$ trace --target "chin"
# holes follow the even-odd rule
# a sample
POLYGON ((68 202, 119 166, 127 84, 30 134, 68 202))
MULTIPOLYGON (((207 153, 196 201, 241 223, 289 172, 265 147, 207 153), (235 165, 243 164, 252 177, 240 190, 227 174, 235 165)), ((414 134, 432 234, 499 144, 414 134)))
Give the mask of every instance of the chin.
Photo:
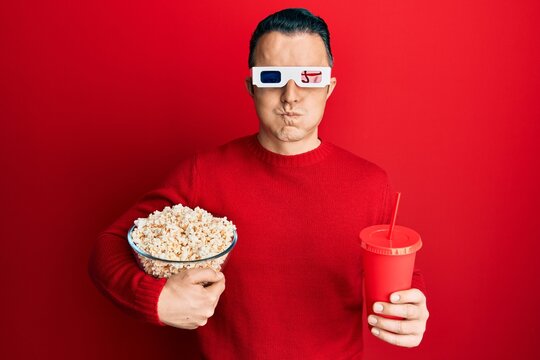
POLYGON ((277 138, 281 140, 281 141, 292 142, 302 140, 305 136, 305 132, 295 127, 290 126, 286 126, 278 130, 277 134, 277 138))

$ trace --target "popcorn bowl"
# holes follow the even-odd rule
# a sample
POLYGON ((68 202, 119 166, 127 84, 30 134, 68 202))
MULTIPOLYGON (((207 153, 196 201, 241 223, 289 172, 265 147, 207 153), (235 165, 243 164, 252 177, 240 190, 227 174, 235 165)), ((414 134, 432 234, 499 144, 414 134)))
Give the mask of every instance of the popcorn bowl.
POLYGON ((225 264, 229 254, 237 243, 237 232, 233 229, 233 238, 231 243, 226 249, 221 252, 211 256, 195 260, 173 260, 151 255, 136 244, 132 236, 132 232, 137 226, 133 225, 128 232, 127 236, 128 242, 135 255, 139 267, 147 273, 157 278, 168 278, 183 269, 200 268, 211 268, 217 271, 221 271, 225 264))

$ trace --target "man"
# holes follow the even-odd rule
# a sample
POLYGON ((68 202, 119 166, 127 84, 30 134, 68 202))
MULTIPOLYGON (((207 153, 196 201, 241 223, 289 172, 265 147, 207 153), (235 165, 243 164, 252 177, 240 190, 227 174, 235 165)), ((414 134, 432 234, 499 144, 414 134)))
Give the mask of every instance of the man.
MULTIPOLYGON (((328 30, 324 21, 304 9, 286 9, 268 17, 259 24, 251 39, 249 63, 253 76, 246 79, 247 89, 254 102, 260 125, 258 134, 234 140, 215 149, 197 154, 182 161, 161 187, 149 193, 100 236, 91 258, 89 269, 95 284, 115 301, 134 315, 156 324, 197 330, 203 355, 210 359, 359 359, 362 355, 362 288, 359 231, 369 225, 389 222, 392 194, 386 173, 377 166, 319 138, 317 129, 322 119, 325 105, 336 85, 336 79, 329 76, 332 59, 328 30), (143 273, 136 265, 125 236, 133 220, 178 202, 191 207, 199 206, 215 214, 225 215, 237 225, 239 242, 230 255, 224 272, 227 276, 227 292, 224 274, 208 269, 188 270, 167 279, 156 279, 143 273), (212 284, 203 288, 203 281, 212 284)), ((375 313, 402 317, 406 320, 392 320, 377 316, 369 316, 373 334, 382 340, 399 346, 410 347, 419 345, 425 330, 428 315, 421 276, 415 271, 412 289, 393 293, 392 301, 373 304, 375 313)))

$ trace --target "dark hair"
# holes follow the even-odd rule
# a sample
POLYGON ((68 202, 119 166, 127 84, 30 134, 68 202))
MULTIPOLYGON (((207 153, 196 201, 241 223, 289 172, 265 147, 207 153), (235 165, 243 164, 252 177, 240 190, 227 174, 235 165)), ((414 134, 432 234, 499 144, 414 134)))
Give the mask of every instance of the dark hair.
POLYGON ((248 62, 249 69, 254 66, 254 52, 260 37, 266 33, 273 31, 277 31, 285 34, 304 33, 318 34, 323 40, 326 50, 330 67, 333 67, 333 58, 330 45, 330 35, 327 25, 323 19, 314 15, 306 9, 302 8, 288 8, 270 15, 261 21, 257 26, 250 40, 250 48, 248 62))

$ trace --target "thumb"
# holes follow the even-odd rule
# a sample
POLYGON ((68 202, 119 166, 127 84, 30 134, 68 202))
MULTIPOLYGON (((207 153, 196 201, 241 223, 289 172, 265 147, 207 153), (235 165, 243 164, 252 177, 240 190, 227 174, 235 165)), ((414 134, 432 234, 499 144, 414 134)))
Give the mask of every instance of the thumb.
POLYGON ((212 283, 223 279, 224 275, 220 272, 217 272, 210 268, 198 268, 194 269, 188 269, 189 274, 189 278, 192 283, 196 284, 208 282, 212 283))

